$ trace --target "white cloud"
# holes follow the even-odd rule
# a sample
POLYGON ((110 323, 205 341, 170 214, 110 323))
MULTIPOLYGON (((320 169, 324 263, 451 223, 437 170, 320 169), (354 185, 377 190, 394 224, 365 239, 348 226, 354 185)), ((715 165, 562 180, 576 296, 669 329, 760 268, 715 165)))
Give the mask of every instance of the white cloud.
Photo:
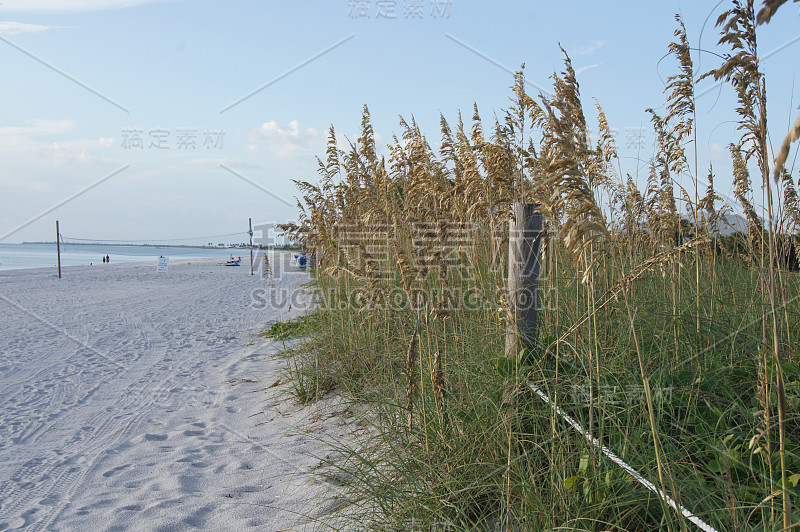
POLYGON ((718 141, 710 142, 709 149, 709 156, 712 162, 717 163, 726 162, 730 162, 730 153, 727 147, 718 141))
POLYGON ((25 126, 16 126, 0 127, 0 153, 7 154, 7 157, 18 159, 27 155, 37 159, 46 158, 58 164, 66 164, 75 162, 92 163, 98 159, 90 152, 102 148, 108 148, 114 146, 114 139, 103 137, 96 139, 64 139, 64 136, 74 130, 76 124, 76 120, 45 120, 37 119, 29 121, 25 126), (59 140, 51 141, 46 138, 58 135, 59 140))
MULTIPOLYGON (((348 153, 352 150, 351 142, 355 142, 351 139, 356 139, 359 135, 347 135, 340 133, 336 133, 336 140, 337 148, 341 151, 348 153)), ((327 137, 326 140, 327 143, 327 137)))
POLYGON ((52 27, 48 26, 36 24, 30 24, 18 22, 6 21, 0 21, 0 35, 15 35, 23 33, 35 33, 44 31, 52 27))
POLYGON ((27 126, 14 126, 0 127, 0 151, 29 151, 37 146, 41 145, 39 138, 54 135, 62 135, 74 129, 75 125, 75 120, 44 120, 36 119, 28 121, 27 126))
POLYGON ((579 76, 584 72, 593 68, 600 66, 602 63, 597 63, 591 65, 585 66, 575 69, 575 76, 579 76))
MULTIPOLYGON (((315 156, 325 160, 328 137, 327 130, 324 135, 312 127, 302 128, 297 120, 293 120, 282 126, 275 121, 265 122, 259 127, 248 134, 247 152, 254 153, 267 149, 282 158, 287 158, 296 154, 315 156)), ((336 133, 336 145, 339 150, 349 153, 352 149, 351 142, 356 143, 356 139, 361 135, 360 130, 350 134, 336 133)), ((388 155, 389 151, 384 142, 384 138, 378 131, 373 132, 377 155, 388 155)), ((401 139, 402 144, 406 142, 401 139)))
POLYGON ((187 165, 206 168, 218 168, 222 165, 235 168, 256 168, 256 166, 240 159, 224 158, 201 158, 192 160, 187 163, 187 165))
MULTIPOLYGON (((356 145, 356 139, 360 137, 361 133, 359 130, 354 133, 348 134, 336 133, 336 143, 338 149, 347 153, 351 152, 352 148, 351 142, 356 145)), ((381 155, 388 157, 390 153, 389 147, 385 144, 383 135, 377 131, 373 131, 373 139, 375 143, 375 150, 379 159, 381 155)), ((400 145, 404 147, 408 144, 408 141, 400 137, 399 140, 400 145)), ((324 141, 327 142, 327 135, 324 141)), ((392 144, 394 144, 394 139, 392 139, 392 144)), ((323 158, 325 158, 321 155, 319 156, 323 158)))
POLYGON ((320 134, 313 128, 301 129, 299 122, 295 120, 291 121, 284 127, 273 120, 264 123, 259 127, 249 133, 248 138, 251 143, 248 147, 248 151, 257 151, 264 147, 282 157, 288 157, 299 151, 320 149, 320 134))
POLYGON ((575 57, 580 57, 591 56, 596 54, 598 50, 606 44, 606 40, 597 40, 591 44, 570 48, 569 52, 570 56, 575 57))
POLYGON ((52 12, 75 11, 84 11, 114 9, 119 9, 131 7, 149 3, 169 1, 170 0, 4 0, 0 6, 0 12, 4 11, 27 12, 52 12))

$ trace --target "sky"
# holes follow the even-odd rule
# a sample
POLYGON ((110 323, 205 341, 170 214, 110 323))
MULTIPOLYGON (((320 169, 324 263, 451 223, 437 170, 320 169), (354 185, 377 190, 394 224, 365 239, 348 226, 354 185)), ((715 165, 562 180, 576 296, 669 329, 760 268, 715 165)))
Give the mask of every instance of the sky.
MULTIPOLYGON (((0 243, 55 240, 55 219, 65 237, 110 240, 170 240, 246 232, 248 224, 281 223, 297 218, 294 179, 316 181, 316 156, 323 156, 328 129, 333 124, 342 147, 359 135, 362 107, 368 105, 381 152, 400 132, 399 117, 414 117, 434 148, 439 146, 439 114, 454 125, 460 109, 468 120, 475 102, 487 127, 508 108, 514 72, 524 63, 528 91, 533 95, 552 86, 550 76, 563 68, 562 45, 573 60, 590 129, 596 128, 595 98, 603 107, 616 138, 623 170, 644 186, 655 139, 645 109, 664 110, 664 83, 678 69, 673 57, 665 55, 680 13, 687 27, 698 74, 718 65, 716 19, 729 2, 663 0, 600 2, 584 0, 553 2, 438 0, 239 0, 3 0, 0 4, 0 64, 4 65, 0 94, 0 243)), ((770 133, 776 147, 795 118, 800 100, 800 10, 789 2, 769 25, 758 28, 767 86, 770 133)), ((702 188, 711 163, 721 192, 732 196, 728 144, 738 139, 732 89, 705 79, 698 87, 698 164, 702 188)))

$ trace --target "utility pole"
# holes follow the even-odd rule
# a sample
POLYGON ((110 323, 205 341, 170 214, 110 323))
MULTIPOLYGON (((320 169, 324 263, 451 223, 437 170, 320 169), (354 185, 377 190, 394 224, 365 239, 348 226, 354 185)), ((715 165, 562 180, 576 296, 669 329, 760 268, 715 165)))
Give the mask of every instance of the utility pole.
POLYGON ((60 221, 56 220, 56 241, 57 245, 58 267, 58 278, 61 279, 61 269, 60 246, 60 241, 59 222, 60 221))
POLYGON ((251 273, 251 277, 254 273, 253 252, 253 241, 252 218, 249 218, 249 231, 248 231, 250 239, 250 259, 251 273))

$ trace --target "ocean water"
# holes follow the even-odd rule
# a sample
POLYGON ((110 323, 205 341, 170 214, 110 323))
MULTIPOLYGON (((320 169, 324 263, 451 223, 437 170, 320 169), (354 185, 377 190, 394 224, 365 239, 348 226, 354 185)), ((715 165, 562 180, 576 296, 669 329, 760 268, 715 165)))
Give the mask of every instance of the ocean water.
MULTIPOLYGON (((156 262, 160 255, 176 259, 187 258, 230 258, 231 255, 249 260, 249 249, 219 249, 136 246, 113 246, 96 244, 84 245, 67 244, 61 246, 61 267, 70 266, 96 264, 103 265, 102 258, 107 255, 110 257, 110 264, 128 262, 156 262)), ((49 244, 0 244, 0 270, 24 269, 50 267, 57 268, 57 252, 55 243, 49 244)))

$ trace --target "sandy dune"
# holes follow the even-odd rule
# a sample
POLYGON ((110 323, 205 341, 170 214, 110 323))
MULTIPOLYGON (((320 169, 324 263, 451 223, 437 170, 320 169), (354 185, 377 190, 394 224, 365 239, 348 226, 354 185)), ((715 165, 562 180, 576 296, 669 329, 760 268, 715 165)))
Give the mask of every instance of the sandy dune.
POLYGON ((172 263, 168 274, 156 274, 155 264, 118 264, 68 268, 59 281, 52 270, 0 271, 0 530, 239 530, 253 527, 265 530, 300 530, 313 527, 309 520, 331 505, 332 487, 303 473, 315 468, 329 451, 321 440, 344 438, 352 428, 338 414, 343 409, 329 402, 303 409, 288 399, 285 384, 274 386, 286 364, 277 354, 283 346, 254 336, 276 320, 297 316, 303 309, 302 284, 309 280, 304 272, 283 272, 273 288, 245 267, 223 267, 215 259, 172 263))

